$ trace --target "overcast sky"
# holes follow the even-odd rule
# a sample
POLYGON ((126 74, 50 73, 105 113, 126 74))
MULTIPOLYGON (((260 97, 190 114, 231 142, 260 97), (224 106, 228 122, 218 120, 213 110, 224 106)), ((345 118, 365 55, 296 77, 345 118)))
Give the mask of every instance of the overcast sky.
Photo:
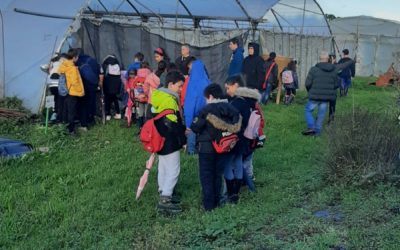
POLYGON ((400 0, 337 0, 316 0, 321 6, 325 13, 332 14, 340 17, 353 16, 364 15, 371 16, 379 18, 395 20, 400 22, 400 0))

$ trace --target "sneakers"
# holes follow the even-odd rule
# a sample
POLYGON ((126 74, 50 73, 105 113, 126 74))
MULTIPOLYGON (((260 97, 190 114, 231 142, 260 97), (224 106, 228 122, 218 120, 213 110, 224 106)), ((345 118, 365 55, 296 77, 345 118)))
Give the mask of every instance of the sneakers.
POLYGON ((173 203, 172 198, 171 196, 160 196, 160 200, 157 207, 159 213, 167 214, 171 215, 176 214, 178 214, 182 212, 182 209, 179 204, 173 203))
POLYGON ((317 132, 313 129, 309 128, 308 129, 303 131, 302 134, 306 136, 311 135, 315 135, 316 133, 317 132))
POLYGON ((110 121, 111 119, 111 115, 107 115, 106 118, 107 121, 110 121))
POLYGON ((115 114, 114 117, 114 119, 119 120, 121 119, 121 114, 115 114))

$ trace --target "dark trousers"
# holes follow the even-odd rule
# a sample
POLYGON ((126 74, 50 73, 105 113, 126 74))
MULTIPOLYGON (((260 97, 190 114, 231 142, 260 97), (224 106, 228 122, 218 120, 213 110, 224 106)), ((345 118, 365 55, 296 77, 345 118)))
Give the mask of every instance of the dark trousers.
POLYGON ((86 97, 86 93, 85 91, 85 96, 81 97, 78 98, 78 102, 77 106, 79 118, 80 123, 82 127, 87 127, 88 125, 88 108, 89 110, 88 103, 88 98, 86 97))
POLYGON ((75 125, 74 123, 77 109, 78 97, 68 95, 66 98, 66 110, 68 123, 67 127, 69 132, 74 132, 75 125))
POLYGON ((96 106, 96 88, 92 88, 88 89, 85 88, 85 97, 87 100, 87 108, 88 110, 87 115, 87 119, 88 123, 94 123, 97 109, 96 106))
POLYGON ((333 116, 335 114, 336 108, 336 98, 335 100, 329 101, 329 117, 333 116))
POLYGON ((62 96, 58 95, 58 97, 57 120, 58 120, 63 123, 67 123, 68 122, 67 111, 67 104, 66 99, 67 101, 67 96, 62 96))
POLYGON ((206 210, 211 210, 217 207, 219 204, 221 189, 222 179, 225 166, 227 162, 225 155, 213 153, 199 153, 199 162, 200 180, 202 188, 203 200, 203 205, 206 210))
POLYGON ((114 104, 115 113, 120 114, 120 110, 117 95, 115 94, 105 94, 105 107, 106 115, 111 115, 111 105, 114 104))

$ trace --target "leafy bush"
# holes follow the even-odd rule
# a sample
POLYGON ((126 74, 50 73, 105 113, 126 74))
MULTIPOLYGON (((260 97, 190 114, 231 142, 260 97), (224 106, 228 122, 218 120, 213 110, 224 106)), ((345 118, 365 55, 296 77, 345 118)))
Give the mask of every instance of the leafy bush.
POLYGON ((400 166, 399 162, 400 144, 400 127, 392 116, 372 113, 359 109, 351 113, 337 118, 332 126, 327 130, 328 138, 328 154, 325 161, 324 175, 324 179, 329 182, 341 183, 353 185, 368 185, 375 184, 379 182, 391 182, 400 183, 400 166))

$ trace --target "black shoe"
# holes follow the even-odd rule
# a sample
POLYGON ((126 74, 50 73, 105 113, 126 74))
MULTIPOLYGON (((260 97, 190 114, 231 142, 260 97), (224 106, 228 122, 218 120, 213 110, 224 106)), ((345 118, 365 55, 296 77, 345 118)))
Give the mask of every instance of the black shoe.
POLYGON ((306 136, 311 135, 315 135, 316 133, 314 129, 308 129, 304 131, 302 131, 302 134, 306 136))
POLYGON ((182 212, 182 208, 178 205, 173 203, 172 201, 172 197, 170 196, 160 196, 160 200, 157 207, 159 213, 172 215, 174 214, 178 214, 182 212))

